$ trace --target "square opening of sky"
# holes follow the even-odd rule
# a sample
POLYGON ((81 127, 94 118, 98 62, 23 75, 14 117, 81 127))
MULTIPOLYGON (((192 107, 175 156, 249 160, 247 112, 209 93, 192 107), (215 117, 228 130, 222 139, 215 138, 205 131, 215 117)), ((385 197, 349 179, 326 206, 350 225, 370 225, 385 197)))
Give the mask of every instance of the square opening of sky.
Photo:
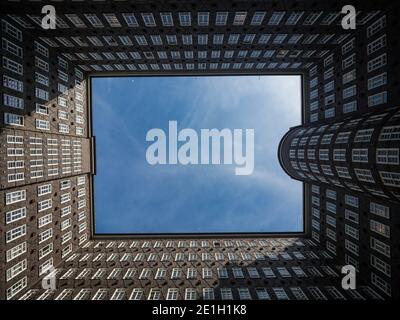
MULTIPOLYGON (((93 133, 96 138, 96 175, 94 179, 95 233, 100 234, 196 233, 234 233, 303 232, 303 212, 302 183, 291 179, 281 168, 277 156, 278 143, 289 128, 301 124, 301 77, 295 75, 267 76, 200 76, 92 77, 92 99, 93 133), (221 164, 212 164, 211 139, 209 151, 210 164, 201 163, 201 129, 214 129, 229 129, 234 138, 234 129, 242 129, 242 145, 237 139, 231 142, 232 149, 242 147, 242 156, 246 154, 246 147, 251 141, 251 137, 246 135, 248 129, 254 130, 254 168, 251 172, 250 153, 246 156, 248 169, 246 175, 235 175, 236 169, 245 166, 232 156, 232 164, 224 164, 225 143, 222 138, 220 147, 221 164), (183 128, 198 133, 198 164, 181 164, 179 155, 177 164, 169 163, 169 147, 176 143, 178 151, 187 141, 178 141, 168 134, 170 121, 176 121, 178 136, 183 128), (157 139, 146 141, 146 137, 155 127, 164 131, 166 138, 166 164, 152 164, 146 156, 157 139)), ((184 155, 195 157, 193 140, 190 148, 182 151, 184 155)), ((162 156, 158 148, 154 155, 162 156)))

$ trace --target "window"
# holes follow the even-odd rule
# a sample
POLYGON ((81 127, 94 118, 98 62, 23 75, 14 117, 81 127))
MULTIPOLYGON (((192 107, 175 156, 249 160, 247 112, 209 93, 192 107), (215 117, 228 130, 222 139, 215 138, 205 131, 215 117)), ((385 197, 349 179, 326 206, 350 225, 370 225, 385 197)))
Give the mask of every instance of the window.
POLYGON ((255 289, 257 297, 260 300, 270 300, 270 297, 266 289, 267 288, 257 288, 255 289))
POLYGON ((393 172, 379 171, 379 173, 384 184, 390 186, 399 187, 400 185, 400 174, 398 173, 393 172))
POLYGON ((377 148, 376 153, 376 157, 378 165, 379 164, 399 164, 399 149, 397 148, 377 148))
POLYGON ((36 126, 37 129, 46 130, 50 130, 50 125, 49 121, 38 119, 35 120, 36 126))
POLYGON ((389 219, 390 219, 390 216, 389 207, 373 202, 371 202, 370 205, 370 211, 371 213, 384 218, 389 219))
POLYGON ((372 95, 368 96, 368 107, 370 107, 382 104, 387 103, 387 91, 385 91, 372 95))
POLYGON ((6 251, 6 262, 9 262, 27 252, 27 243, 25 242, 23 242, 19 244, 6 251))
POLYGON ((15 39, 19 41, 22 41, 22 32, 18 29, 6 21, 4 20, 1 21, 2 25, 2 31, 9 35, 15 39))
POLYGON ((24 100, 21 98, 13 96, 7 94, 3 94, 3 102, 5 106, 11 107, 19 109, 24 109, 24 100))
POLYGON ((228 12, 217 12, 216 15, 215 25, 217 26, 221 26, 226 25, 227 22, 228 12))
POLYGON ((367 38, 371 37, 379 31, 383 29, 386 25, 386 16, 383 16, 380 18, 369 26, 368 25, 367 32, 367 38))
POLYGON ((319 158, 320 160, 324 160, 328 161, 329 159, 329 149, 320 149, 319 152, 319 158))
POLYGON ((346 149, 334 149, 333 152, 333 157, 334 161, 346 161, 346 149))
POLYGON ((348 72, 343 74, 342 79, 342 83, 345 84, 346 84, 356 79, 356 69, 354 69, 348 72))
POLYGON ((26 217, 26 207, 22 207, 24 208, 20 208, 7 212, 6 213, 6 224, 8 224, 22 219, 26 217))
POLYGON ((386 46, 386 35, 382 35, 382 36, 371 42, 367 45, 367 53, 368 55, 372 54, 377 51, 386 46))
POLYGON ((26 225, 21 225, 6 232, 6 243, 9 243, 17 239, 26 235, 26 225))
POLYGON ((172 14, 170 13, 160 13, 160 15, 163 27, 164 26, 173 26, 173 21, 172 14))
POLYGON ((370 247, 374 250, 390 258, 390 246, 379 240, 373 237, 371 237, 370 240, 370 247))
POLYGON ((245 21, 247 14, 247 12, 236 12, 234 17, 233 24, 234 25, 243 25, 245 21))
POLYGON ((221 279, 224 278, 228 278, 228 272, 226 268, 222 267, 223 268, 217 268, 218 277, 221 279))
POLYGON ((391 275, 391 268, 390 264, 387 263, 377 257, 373 255, 370 255, 370 260, 371 266, 385 274, 390 277, 391 275))
POLYGON ((349 98, 355 96, 357 92, 357 88, 356 85, 353 85, 349 87, 343 89, 342 94, 343 99, 349 98))
POLYGON ((387 127, 383 127, 383 128, 380 134, 379 141, 385 141, 396 140, 400 140, 400 126, 389 126, 387 127))
POLYGON ((209 12, 198 12, 198 25, 201 26, 208 26, 209 22, 209 12))
POLYGON ((52 199, 48 199, 38 202, 38 212, 40 212, 48 209, 52 207, 52 199))
POLYGON ((136 18, 134 14, 132 13, 122 13, 122 15, 126 23, 129 27, 138 27, 138 23, 136 18))
POLYGON ((23 181, 24 179, 24 173, 14 173, 12 174, 8 174, 8 182, 10 182, 23 181))
POLYGON ((358 130, 354 139, 355 142, 370 142, 372 135, 374 131, 374 129, 365 129, 361 130, 358 130))
POLYGON ((331 202, 328 202, 327 200, 326 205, 326 210, 332 213, 336 214, 336 204, 331 202))
POLYGON ((348 68, 354 64, 355 62, 355 54, 353 54, 348 57, 342 60, 342 69, 344 70, 348 68))
POLYGON ((324 80, 326 80, 332 77, 333 77, 334 73, 334 68, 332 67, 328 69, 324 72, 324 80))
POLYGON ((180 25, 183 26, 191 26, 191 17, 190 12, 179 12, 179 17, 180 25))
POLYGON ((285 24, 288 25, 296 25, 297 23, 300 19, 303 16, 304 12, 292 12, 286 21, 285 24))
POLYGON ((26 276, 20 280, 12 285, 12 286, 8 288, 6 293, 7 297, 8 300, 15 296, 17 294, 21 291, 27 286, 27 283, 28 281, 26 276))
POLYGON ((142 17, 145 25, 147 27, 152 27, 156 26, 153 14, 151 13, 142 13, 142 17))
POLYGON ((16 79, 10 77, 6 75, 3 75, 3 86, 10 89, 20 92, 23 92, 23 82, 16 79))
POLYGON ((186 288, 185 293, 185 300, 196 300, 197 298, 197 292, 195 288, 186 288))
POLYGON ((286 12, 284 11, 274 11, 271 16, 268 22, 268 25, 279 25, 284 16, 286 12))
POLYGON ((275 287, 271 289, 273 290, 273 291, 276 296, 277 299, 280 300, 288 300, 289 298, 284 289, 284 288, 279 287, 275 287))
POLYGON ((3 57, 3 67, 6 69, 19 75, 23 75, 23 66, 20 64, 6 57, 3 57))
POLYGON ((19 46, 4 38, 2 38, 2 45, 3 49, 16 56, 20 58, 22 58, 23 54, 22 48, 19 46))
POLYGON ((264 18, 266 13, 263 11, 261 12, 255 12, 253 16, 250 24, 253 25, 261 25, 262 22, 264 18))
POLYGON ((222 288, 220 289, 221 295, 221 300, 233 300, 233 297, 231 288, 222 288))
POLYGON ((358 198, 350 195, 345 195, 345 201, 346 205, 347 205, 358 208, 359 204, 358 198))
POLYGON ((375 181, 372 176, 371 171, 367 169, 363 169, 355 168, 354 171, 358 179, 358 180, 371 183, 375 183, 375 181))
POLYGON ((238 291, 240 300, 251 300, 251 297, 250 292, 248 288, 238 288, 238 291))
POLYGON ((49 100, 49 92, 36 87, 35 90, 35 97, 39 99, 41 99, 47 101, 49 100))
POLYGON ((6 193, 6 205, 7 205, 19 202, 26 200, 26 190, 19 190, 17 191, 6 193))
POLYGON ((387 73, 385 72, 378 75, 368 79, 368 90, 371 90, 383 85, 385 85, 387 82, 387 73))

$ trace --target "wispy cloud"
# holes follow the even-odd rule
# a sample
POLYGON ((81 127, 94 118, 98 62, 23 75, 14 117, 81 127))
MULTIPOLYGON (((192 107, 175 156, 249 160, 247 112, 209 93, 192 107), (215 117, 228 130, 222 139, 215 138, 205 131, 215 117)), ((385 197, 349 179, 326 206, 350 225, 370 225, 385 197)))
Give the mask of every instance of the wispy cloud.
POLYGON ((301 229, 301 184, 288 178, 280 167, 276 156, 278 143, 286 130, 300 122, 300 79, 296 77, 275 76, 269 77, 222 77, 152 78, 136 78, 133 83, 130 78, 96 79, 94 91, 94 120, 98 154, 98 175, 96 179, 96 220, 98 232, 166 232, 293 231, 301 229), (178 120, 179 128, 255 128, 255 170, 251 176, 234 176, 234 165, 208 166, 184 166, 180 165, 150 166, 145 160, 145 150, 148 145, 145 141, 146 131, 157 126, 167 131, 168 120, 178 120))

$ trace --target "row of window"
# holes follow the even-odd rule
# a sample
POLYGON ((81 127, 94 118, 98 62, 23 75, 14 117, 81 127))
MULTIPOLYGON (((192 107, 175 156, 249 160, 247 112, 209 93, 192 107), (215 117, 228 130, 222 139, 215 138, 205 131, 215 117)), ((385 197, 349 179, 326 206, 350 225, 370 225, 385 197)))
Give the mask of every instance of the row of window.
MULTIPOLYGON (((399 148, 376 148, 376 160, 377 164, 399 164, 399 148)), ((352 162, 368 163, 369 161, 368 157, 369 149, 361 149, 357 148, 351 150, 351 158, 352 162)), ((347 161, 346 157, 347 149, 333 149, 333 161, 347 161)), ((305 149, 297 149, 297 156, 296 153, 296 149, 289 149, 289 155, 290 159, 305 159, 305 149)), ((319 149, 318 156, 318 160, 329 161, 329 157, 330 149, 319 149)), ((307 159, 312 160, 316 160, 316 149, 307 149, 307 159)))
MULTIPOLYGON (((49 299, 62 300, 130 300, 159 300, 163 299, 168 300, 176 300, 180 299, 189 300, 195 300, 199 299, 208 300, 213 300, 217 299, 226 300, 231 300, 235 299, 246 300, 256 299, 261 300, 270 300, 274 299, 281 300, 307 300, 311 299, 322 300, 334 299, 339 300, 346 300, 348 298, 358 300, 364 300, 368 298, 379 299, 383 298, 369 287, 361 287, 357 290, 348 290, 346 297, 339 288, 332 286, 324 286, 322 287, 310 286, 308 287, 288 287, 290 288, 277 287, 267 288, 263 287, 249 288, 245 287, 233 288, 228 287, 217 289, 209 287, 199 289, 193 288, 180 289, 176 288, 168 288, 165 295, 161 288, 150 288, 146 297, 144 288, 134 288, 130 290, 123 288, 117 288, 112 290, 107 288, 93 289, 85 288, 77 290, 71 289, 64 289, 57 293, 52 290, 47 290, 41 293, 36 289, 31 289, 19 299, 23 300, 32 299, 35 295, 37 300, 45 300, 49 299), (363 292, 364 296, 359 292, 363 292)), ((225 308, 220 308, 219 312, 226 312, 225 308)))

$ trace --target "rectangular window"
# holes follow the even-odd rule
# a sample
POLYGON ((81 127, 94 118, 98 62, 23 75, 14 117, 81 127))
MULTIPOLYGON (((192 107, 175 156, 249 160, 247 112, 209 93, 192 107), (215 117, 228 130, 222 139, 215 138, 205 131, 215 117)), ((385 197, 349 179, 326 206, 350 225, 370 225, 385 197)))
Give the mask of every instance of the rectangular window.
POLYGON ((26 276, 20 280, 7 289, 6 296, 7 294, 7 300, 9 300, 25 288, 27 287, 27 285, 28 281, 26 276))
POLYGON ((23 82, 13 78, 6 75, 3 75, 3 85, 6 89, 7 88, 20 92, 23 92, 23 82))
POLYGON ((215 25, 217 26, 221 26, 226 25, 227 22, 228 12, 217 12, 216 14, 215 25))
POLYGON ((346 193, 345 198, 345 204, 350 206, 358 208, 359 206, 359 202, 358 198, 350 195, 347 195, 346 193))
POLYGON ((370 230, 384 237, 389 238, 390 238, 390 227, 384 224, 379 222, 372 219, 370 221, 370 230))
POLYGON ((381 30, 386 27, 386 16, 383 16, 377 20, 369 26, 368 25, 367 32, 367 38, 371 37, 372 36, 381 30))
POLYGON ((354 69, 348 72, 343 74, 342 79, 342 83, 345 84, 346 84, 356 79, 356 69, 354 69))
POLYGON ((8 40, 4 38, 2 38, 2 48, 12 54, 20 58, 24 57, 23 56, 23 51, 21 47, 8 40))
POLYGON ((378 75, 368 79, 368 90, 371 90, 381 86, 387 84, 387 73, 385 72, 378 75))
POLYGON ((7 212, 6 213, 6 224, 8 224, 22 219, 26 217, 26 207, 22 207, 24 208, 20 208, 7 212))
POLYGON ((4 20, 2 20, 2 31, 9 35, 15 39, 19 41, 22 41, 22 32, 17 28, 12 25, 6 21, 4 20))
POLYGON ((7 205, 23 201, 27 200, 26 199, 26 190, 19 190, 17 191, 6 193, 6 205, 7 205))
POLYGON ((363 169, 355 168, 354 171, 358 179, 358 180, 371 183, 375 183, 375 181, 372 176, 371 171, 368 169, 363 169))
POLYGON ((387 61, 387 57, 386 53, 383 54, 373 59, 368 61, 367 66, 367 71, 370 72, 371 72, 380 68, 386 65, 387 61))
POLYGON ((6 243, 9 243, 17 239, 26 235, 26 225, 23 225, 19 226, 6 232, 6 243))
POLYGON ((179 12, 179 17, 180 25, 183 26, 191 26, 191 16, 190 12, 179 12))
POLYGON ((353 149, 352 152, 352 161, 355 162, 359 162, 368 163, 368 149, 353 149))
POLYGON ((333 151, 333 155, 334 161, 346 161, 346 149, 334 149, 333 151))
POLYGON ((20 64, 6 57, 3 57, 3 67, 6 69, 19 75, 23 75, 23 68, 22 64, 20 64))
POLYGON ((389 207, 373 202, 370 202, 370 213, 374 214, 381 217, 388 219, 390 219, 390 211, 389 207))
POLYGON ((391 254, 390 253, 390 246, 379 240, 375 238, 371 237, 370 240, 370 248, 384 255, 385 256, 390 258, 391 254))
POLYGON ((38 119, 35 120, 36 126, 37 129, 46 130, 50 130, 50 125, 49 121, 38 119))
POLYGON ((372 135, 374 131, 374 129, 361 129, 363 130, 358 130, 354 139, 354 142, 370 142, 372 135))
POLYGON ((393 172, 379 171, 379 173, 381 177, 384 184, 389 186, 398 187, 400 186, 400 174, 398 173, 393 172))
POLYGON ((40 212, 48 209, 52 207, 52 199, 48 199, 38 202, 38 212, 40 212))
POLYGON ((24 109, 24 100, 21 98, 13 96, 7 94, 3 94, 3 102, 4 106, 10 107, 18 109, 24 109))
POLYGON ((26 253, 27 249, 27 243, 25 242, 23 242, 13 247, 6 252, 6 262, 9 262, 18 257, 26 253))
POLYGON ((368 55, 372 54, 386 46, 386 35, 382 35, 382 36, 371 42, 367 45, 367 55, 368 55))

